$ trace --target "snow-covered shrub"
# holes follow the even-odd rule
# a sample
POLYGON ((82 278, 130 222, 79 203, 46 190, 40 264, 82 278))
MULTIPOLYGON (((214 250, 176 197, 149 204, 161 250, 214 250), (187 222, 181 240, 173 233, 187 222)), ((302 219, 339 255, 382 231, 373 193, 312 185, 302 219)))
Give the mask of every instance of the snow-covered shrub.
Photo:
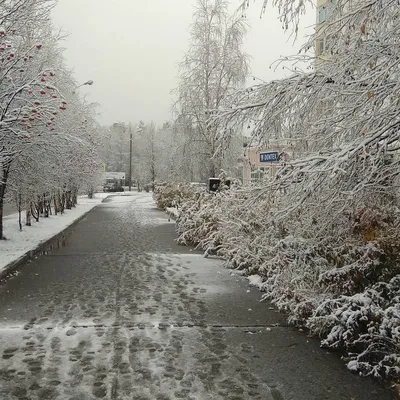
POLYGON ((385 378, 393 380, 400 380, 400 374, 400 274, 387 283, 378 283, 367 289, 362 293, 358 293, 351 296, 341 296, 324 300, 316 309, 313 316, 309 319, 307 324, 312 332, 324 338, 321 343, 323 347, 334 349, 344 349, 349 353, 348 369, 360 371, 363 375, 372 375, 379 378, 385 378))
POLYGON ((164 183, 160 184, 157 184, 154 189, 153 196, 158 208, 164 210, 169 207, 179 207, 182 202, 187 201, 195 196, 196 190, 194 187, 187 183, 164 183))
POLYGON ((186 202, 181 208, 181 213, 177 220, 178 243, 185 245, 193 245, 205 250, 206 252, 217 251, 221 241, 218 236, 218 231, 219 215, 217 211, 220 200, 220 195, 211 193, 203 192, 186 202))
MULTIPOLYGON (((233 190, 213 196, 205 196, 183 205, 178 225, 181 242, 197 244, 207 253, 214 251, 244 273, 261 275, 265 297, 272 300, 281 309, 287 311, 292 322, 308 326, 325 340, 323 345, 348 350, 351 358, 350 368, 363 373, 398 380, 398 337, 396 329, 388 328, 398 326, 399 297, 395 290, 400 264, 400 218, 399 213, 400 161, 399 64, 398 60, 400 8, 397 3, 380 0, 370 2, 337 0, 326 17, 330 21, 319 25, 297 56, 285 58, 293 64, 287 68, 294 73, 285 79, 262 83, 227 94, 223 103, 213 114, 213 122, 220 128, 218 132, 229 142, 231 134, 249 126, 253 136, 251 141, 261 148, 282 148, 287 157, 280 160, 276 178, 268 182, 260 189, 233 190), (324 48, 315 60, 310 60, 310 51, 316 43, 324 43, 324 48), (314 65, 305 71, 299 65, 314 65)), ((306 3, 301 0, 283 0, 272 2, 280 8, 282 24, 287 28, 293 24, 296 29, 306 3)), ((242 8, 249 7, 251 2, 245 1, 242 8)))
MULTIPOLYGON (((397 359, 391 355, 397 340, 396 322, 398 317, 399 296, 394 294, 400 268, 398 225, 400 220, 393 206, 375 201, 376 208, 362 198, 355 209, 360 211, 347 210, 333 218, 328 218, 325 209, 307 208, 297 209, 286 218, 280 218, 280 211, 289 201, 287 192, 268 193, 257 188, 233 188, 213 194, 204 192, 184 198, 180 197, 180 214, 177 221, 178 243, 194 245, 208 254, 216 254, 225 259, 230 267, 240 270, 245 275, 258 274, 262 279, 263 298, 271 301, 281 310, 288 313, 289 322, 296 325, 309 327, 310 331, 323 339, 323 345, 332 348, 345 349, 349 354, 351 362, 357 360, 357 364, 351 363, 348 367, 355 368, 361 373, 395 379, 397 359), (356 309, 360 299, 370 299, 370 307, 350 317, 349 310, 356 309), (354 320, 353 330, 344 328, 337 316, 338 311, 354 320), (384 329, 390 330, 390 334, 379 333, 384 329), (376 348, 380 351, 378 358, 376 348)), ((180 193, 175 188, 172 193, 180 193)))

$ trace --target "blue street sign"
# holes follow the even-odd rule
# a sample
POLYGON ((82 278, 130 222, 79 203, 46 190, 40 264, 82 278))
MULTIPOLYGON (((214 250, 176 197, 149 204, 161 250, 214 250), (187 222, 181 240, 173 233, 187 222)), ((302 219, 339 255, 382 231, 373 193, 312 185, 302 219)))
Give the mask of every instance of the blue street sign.
POLYGON ((278 162, 279 157, 279 153, 277 152, 261 152, 260 155, 260 161, 261 163, 268 162, 278 162))

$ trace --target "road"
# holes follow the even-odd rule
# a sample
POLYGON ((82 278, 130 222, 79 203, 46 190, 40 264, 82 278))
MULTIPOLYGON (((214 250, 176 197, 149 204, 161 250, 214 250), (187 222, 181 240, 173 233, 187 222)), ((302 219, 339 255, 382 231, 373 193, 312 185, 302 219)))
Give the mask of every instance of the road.
POLYGON ((89 400, 104 399, 119 400, 218 399, 309 400, 394 400, 394 395, 375 382, 351 374, 337 355, 320 349, 318 341, 286 325, 285 319, 268 304, 259 302, 260 294, 255 288, 249 288, 245 279, 224 268, 220 261, 204 258, 192 249, 176 245, 173 224, 150 204, 146 193, 129 196, 113 196, 91 212, 48 252, 29 264, 18 275, 0 285, 0 400, 89 400))

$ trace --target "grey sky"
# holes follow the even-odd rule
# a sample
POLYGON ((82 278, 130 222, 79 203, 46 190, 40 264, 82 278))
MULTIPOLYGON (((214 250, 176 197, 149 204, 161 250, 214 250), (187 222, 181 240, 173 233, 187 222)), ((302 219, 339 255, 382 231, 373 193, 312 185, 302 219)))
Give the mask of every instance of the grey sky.
MULTIPOLYGON (((61 28, 69 34, 63 43, 67 65, 75 71, 76 78, 80 83, 92 79, 96 83, 92 86, 79 88, 83 95, 88 93, 88 101, 101 103, 99 121, 104 124, 110 124, 117 121, 136 122, 141 119, 145 121, 154 120, 157 124, 170 119, 170 108, 173 98, 169 92, 177 85, 177 66, 187 48, 189 39, 188 28, 191 22, 194 0, 60 0, 53 12, 53 20, 56 27, 61 28)), ((265 80, 275 79, 282 76, 283 71, 279 70, 275 72, 269 69, 269 65, 282 55, 293 54, 299 46, 298 41, 293 48, 289 33, 284 33, 278 20, 278 11, 271 8, 260 20, 260 1, 252 5, 248 15, 251 30, 247 38, 245 50, 252 56, 251 67, 254 75, 265 80)), ((314 13, 310 12, 303 25, 308 26, 314 22, 314 13)), ((231 0, 232 6, 238 4, 239 0, 231 0)), ((303 29, 299 35, 304 35, 303 29)))

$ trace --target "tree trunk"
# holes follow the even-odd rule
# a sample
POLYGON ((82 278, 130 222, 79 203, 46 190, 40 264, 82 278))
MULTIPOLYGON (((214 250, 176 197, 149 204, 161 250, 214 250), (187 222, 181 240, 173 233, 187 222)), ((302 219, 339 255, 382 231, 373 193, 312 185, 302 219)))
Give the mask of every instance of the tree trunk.
POLYGON ((4 204, 4 200, 6 189, 7 182, 9 171, 10 166, 4 166, 3 164, 2 171, 2 176, 0 176, 0 240, 4 240, 5 239, 3 229, 4 229, 3 224, 4 204))
POLYGON ((68 210, 72 209, 72 203, 71 192, 70 190, 65 192, 65 208, 68 210))
POLYGON ((63 213, 65 209, 65 195, 63 191, 61 195, 59 191, 58 196, 60 207, 60 212, 63 213))
POLYGON ((64 210, 63 209, 62 201, 60 192, 58 189, 54 196, 54 205, 56 212, 56 216, 59 212, 62 214, 64 210))
POLYGON ((0 189, 0 240, 1 240, 5 239, 3 233, 3 213, 4 199, 3 188, 4 184, 1 184, 0 189))
POLYGON ((58 204, 58 197, 56 192, 54 195, 53 202, 54 200, 54 211, 55 215, 57 215, 59 211, 58 204))
POLYGON ((155 167, 155 161, 153 158, 152 164, 152 168, 151 172, 152 178, 152 190, 154 193, 155 185, 156 176, 155 167))
POLYGON ((31 209, 31 214, 36 221, 37 222, 39 222, 40 215, 40 211, 38 206, 33 202, 30 203, 31 209))
POLYGON ((27 226, 31 226, 31 204, 27 204, 26 209, 26 218, 25 225, 27 226))
POLYGON ((43 202, 44 202, 43 197, 39 196, 37 196, 37 201, 36 208, 38 216, 42 216, 44 215, 44 211, 43 202))
POLYGON ((18 218, 20 231, 22 231, 22 200, 22 196, 19 192, 18 197, 18 218))
POLYGON ((77 204, 77 196, 78 190, 77 188, 73 188, 72 191, 72 200, 71 198, 72 205, 74 208, 77 204))
POLYGON ((211 178, 215 178, 217 177, 216 173, 217 174, 215 163, 213 159, 210 159, 209 162, 209 177, 211 178))
POLYGON ((63 213, 66 207, 66 194, 65 190, 63 190, 61 196, 61 202, 60 200, 61 206, 61 213, 63 213))
POLYGON ((46 193, 45 195, 44 193, 43 198, 43 203, 44 217, 47 218, 49 217, 48 200, 46 193))
POLYGON ((48 211, 50 216, 52 216, 53 215, 52 210, 52 203, 53 197, 49 192, 48 203, 47 201, 48 207, 48 211))

